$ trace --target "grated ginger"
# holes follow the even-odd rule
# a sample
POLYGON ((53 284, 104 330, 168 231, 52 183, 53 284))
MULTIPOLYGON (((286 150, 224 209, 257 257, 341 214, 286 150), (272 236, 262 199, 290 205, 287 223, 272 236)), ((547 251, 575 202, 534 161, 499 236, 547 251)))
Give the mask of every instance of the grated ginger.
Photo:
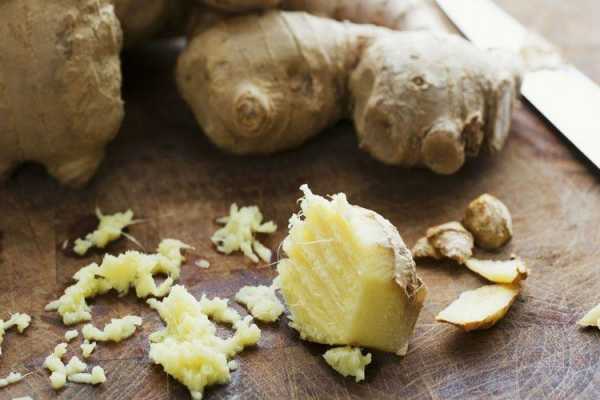
POLYGON ((228 301, 219 298, 210 300, 203 296, 199 302, 183 286, 175 285, 169 295, 161 301, 149 298, 148 304, 158 312, 166 324, 166 328, 151 335, 150 357, 156 364, 160 364, 166 372, 187 386, 193 399, 198 400, 202 398, 205 387, 216 384, 223 384, 230 381, 230 371, 235 365, 227 361, 248 346, 254 345, 259 341, 261 334, 260 329, 254 324, 249 316, 242 319, 238 312, 226 306, 228 301), (209 316, 218 321, 231 323, 235 331, 234 335, 225 339, 216 336, 216 325, 209 320, 209 316))
POLYGON ((336 371, 345 377, 354 375, 356 383, 365 379, 365 367, 371 363, 372 357, 370 352, 363 356, 360 349, 347 346, 333 348, 324 353, 323 357, 327 363, 329 365, 336 371))
POLYGON ((262 285, 260 286, 246 286, 240 289, 235 296, 236 301, 245 305, 248 309, 252 316, 261 321, 268 322, 275 322, 284 311, 284 307, 283 305, 276 295, 274 286, 269 287, 262 285))
POLYGON ((66 371, 66 367, 62 361, 62 357, 66 354, 67 348, 67 343, 60 343, 55 346, 53 353, 46 357, 43 366, 51 372, 50 378, 51 385, 53 389, 57 390, 65 386, 67 376, 66 371))
POLYGON ((23 333, 26 328, 30 326, 31 318, 29 315, 22 313, 16 313, 11 315, 7 321, 0 320, 0 355, 2 355, 2 351, 1 346, 3 342, 4 338, 5 331, 11 328, 16 326, 19 333, 23 333))
POLYGON ((96 344, 95 342, 91 342, 91 344, 88 340, 84 340, 84 341, 80 346, 80 347, 82 351, 82 355, 84 358, 88 358, 96 348, 96 344))
POLYGON ((68 330, 67 332, 66 330, 64 337, 67 342, 69 342, 77 337, 78 337, 79 334, 77 330, 68 330))
POLYGON ((151 296, 161 297, 167 295, 174 281, 179 277, 181 265, 184 259, 181 250, 191 248, 182 242, 174 239, 164 239, 160 244, 156 254, 146 254, 135 251, 128 251, 118 256, 105 255, 101 264, 92 263, 78 271, 73 277, 77 282, 66 289, 61 297, 46 306, 46 310, 57 310, 62 317, 63 323, 68 325, 91 320, 91 312, 86 299, 115 289, 121 295, 126 294, 131 287, 135 288, 136 295, 141 298, 151 296), (157 287, 153 276, 159 273, 167 274, 167 279, 157 287))
POLYGON ((122 213, 117 213, 110 215, 103 215, 100 209, 96 208, 96 215, 99 221, 98 228, 92 232, 87 234, 84 239, 80 238, 75 240, 74 248, 73 251, 79 255, 85 255, 91 247, 105 248, 107 244, 119 238, 123 233, 123 229, 135 223, 133 219, 134 215, 132 209, 122 213))
POLYGON ((10 372, 9 375, 4 378, 0 378, 0 388, 13 384, 22 380, 24 376, 20 373, 16 372, 10 372))
POLYGON ((253 206, 238 208, 237 204, 233 203, 230 208, 230 212, 229 216, 220 218, 216 221, 226 225, 215 232, 211 239, 213 243, 217 246, 217 250, 225 254, 230 254, 235 251, 240 251, 254 262, 258 264, 259 258, 266 262, 270 262, 272 254, 271 250, 255 239, 254 233, 274 233, 277 229, 276 224, 271 221, 263 223, 263 216, 260 210, 257 206, 253 206))
POLYGON ((142 325, 142 319, 138 316, 129 315, 119 319, 111 319, 111 322, 106 325, 102 331, 91 324, 86 324, 82 329, 83 336, 86 340, 109 341, 119 342, 131 336, 135 333, 137 327, 142 325))
POLYGON ((93 366, 91 373, 76 373, 68 376, 68 381, 76 383, 89 384, 94 385, 106 382, 106 378, 104 369, 99 366, 93 366))

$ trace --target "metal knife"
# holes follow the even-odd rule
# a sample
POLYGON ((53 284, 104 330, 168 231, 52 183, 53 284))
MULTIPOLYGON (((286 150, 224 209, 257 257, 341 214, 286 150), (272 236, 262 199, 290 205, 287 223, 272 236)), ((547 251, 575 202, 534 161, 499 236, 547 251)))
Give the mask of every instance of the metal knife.
MULTIPOLYGON (((536 109, 582 153, 600 169, 600 87, 573 66, 563 61, 558 65, 526 73, 523 80, 522 93, 526 100, 536 109)), ((479 48, 498 48, 521 52, 532 34, 516 20, 500 8, 491 0, 436 0, 440 7, 463 34, 479 48)))

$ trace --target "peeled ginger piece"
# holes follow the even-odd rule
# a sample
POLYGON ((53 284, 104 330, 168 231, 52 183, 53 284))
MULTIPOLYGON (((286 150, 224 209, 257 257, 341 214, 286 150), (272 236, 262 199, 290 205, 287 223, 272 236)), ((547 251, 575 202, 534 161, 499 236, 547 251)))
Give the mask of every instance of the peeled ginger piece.
POLYGON ((579 325, 583 327, 600 327, 600 304, 599 304, 586 313, 577 323, 579 325))
POLYGON ((486 279, 492 282, 498 283, 515 284, 527 278, 528 274, 528 270, 522 259, 516 257, 505 261, 482 260, 471 258, 465 262, 465 266, 474 272, 480 275, 486 279))
POLYGON ((354 376, 357 383, 365 379, 365 367, 371 363, 372 357, 370 353, 362 355, 360 348, 353 348, 349 346, 339 347, 328 350, 323 356, 326 361, 332 368, 345 377, 350 376, 354 376))
POLYGON ((290 218, 289 233, 283 243, 283 249, 288 256, 278 263, 278 285, 290 312, 291 326, 299 332, 302 339, 330 345, 348 345, 368 347, 404 355, 426 295, 426 289, 416 274, 412 257, 394 226, 375 212, 350 204, 343 193, 331 196, 330 200, 312 193, 305 184, 300 189, 305 193, 300 203, 301 211, 290 218))
POLYGON ((468 291, 461 293, 458 299, 453 302, 436 316, 436 321, 449 323, 462 328, 467 331, 486 329, 491 327, 504 317, 520 292, 520 287, 516 285, 495 284, 481 287, 477 289, 468 291))

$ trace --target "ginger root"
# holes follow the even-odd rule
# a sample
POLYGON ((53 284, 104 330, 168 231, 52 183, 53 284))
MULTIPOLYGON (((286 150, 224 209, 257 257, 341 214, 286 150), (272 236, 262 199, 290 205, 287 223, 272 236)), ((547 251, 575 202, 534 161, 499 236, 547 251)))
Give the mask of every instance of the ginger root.
POLYGON ((476 244, 480 247, 490 250, 498 249, 506 244, 512 237, 513 232, 511 215, 507 207, 500 200, 493 196, 488 194, 484 194, 473 200, 468 206, 463 221, 464 226, 473 234, 476 244))
POLYGON ((224 19, 205 29, 199 29, 178 61, 177 78, 179 90, 192 109, 204 131, 217 146, 236 154, 268 154, 298 146, 343 118, 353 118, 361 147, 383 162, 406 167, 425 166, 438 173, 451 174, 460 169, 467 157, 477 156, 482 149, 500 151, 509 132, 512 110, 519 88, 518 63, 508 57, 496 57, 475 47, 458 36, 425 32, 399 32, 373 26, 343 23, 298 12, 271 11, 260 15, 249 15, 224 19))
POLYGON ((3 0, 0 16, 0 37, 3 41, 0 56, 0 177, 7 176, 19 163, 33 161, 44 165, 49 173, 62 183, 73 186, 80 186, 90 179, 102 160, 105 146, 118 132, 124 114, 121 96, 121 74, 119 56, 122 43, 122 32, 112 6, 108 0, 3 0))
POLYGON ((458 299, 453 302, 436 316, 436 321, 448 323, 460 327, 466 331, 486 329, 491 327, 504 317, 517 297, 521 288, 517 285, 494 284, 481 287, 477 289, 468 291, 461 293, 458 299))
POLYGON ((426 295, 426 288, 416 274, 414 261, 395 227, 388 221, 375 212, 350 204, 343 193, 331 196, 330 200, 312 193, 304 184, 300 189, 305 193, 300 203, 301 211, 290 218, 289 233, 283 243, 283 249, 287 256, 278 263, 278 285, 290 313, 290 326, 298 331, 302 339, 324 344, 361 346, 404 355, 426 295))

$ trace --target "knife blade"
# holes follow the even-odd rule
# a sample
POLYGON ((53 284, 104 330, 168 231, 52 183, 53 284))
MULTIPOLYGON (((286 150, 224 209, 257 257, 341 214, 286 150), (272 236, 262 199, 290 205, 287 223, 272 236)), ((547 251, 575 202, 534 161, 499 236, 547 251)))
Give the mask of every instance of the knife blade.
MULTIPOLYGON (((600 87, 571 64, 561 62, 548 68, 537 69, 525 73, 522 89, 522 95, 532 106, 584 155, 600 169, 600 87)), ((504 11, 491 0, 436 0, 439 6, 462 33, 478 47, 487 48, 505 49, 523 54, 531 38, 532 34, 515 19, 504 11)))

